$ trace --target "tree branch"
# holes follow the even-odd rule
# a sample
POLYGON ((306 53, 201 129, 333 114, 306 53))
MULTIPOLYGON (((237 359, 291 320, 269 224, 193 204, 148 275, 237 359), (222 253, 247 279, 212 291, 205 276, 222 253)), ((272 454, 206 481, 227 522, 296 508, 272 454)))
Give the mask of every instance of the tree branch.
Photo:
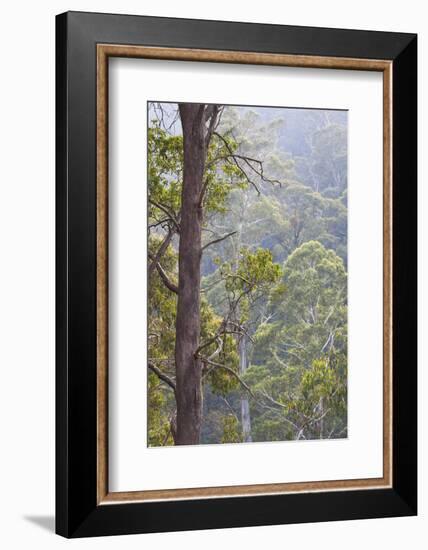
POLYGON ((148 367, 152 372, 156 374, 159 379, 165 383, 171 388, 175 391, 176 389, 176 385, 174 381, 151 362, 148 362, 148 367))
POLYGON ((166 273, 158 261, 155 261, 155 258, 150 252, 149 254, 149 258, 154 262, 155 262, 155 266, 165 286, 172 292, 176 294, 178 294, 178 286, 171 282, 166 273))
POLYGON ((180 232, 180 228, 179 223, 175 215, 169 208, 162 204, 157 202, 150 198, 149 197, 149 201, 152 205, 156 207, 166 214, 171 220, 174 224, 176 227, 177 232, 180 232))
POLYGON ((174 233, 175 232, 170 230, 159 248, 150 265, 149 266, 148 274, 151 275, 167 249, 171 241, 174 234, 174 233))
POLYGON ((232 159, 238 168, 250 184, 254 187, 259 195, 260 191, 257 185, 249 176, 242 166, 239 164, 238 159, 244 162, 252 172, 259 176, 262 181, 272 183, 276 183, 282 186, 282 182, 275 179, 268 178, 264 175, 263 162, 257 159, 247 156, 234 153, 226 139, 218 133, 214 131, 213 134, 223 142, 229 154, 222 157, 218 157, 215 161, 222 159, 220 158, 228 159, 232 159), (260 167, 257 170, 256 166, 260 167))
POLYGON ((209 124, 207 129, 206 140, 206 147, 208 147, 214 130, 217 127, 220 120, 223 109, 220 105, 209 105, 205 110, 205 121, 209 120, 209 124))
POLYGON ((240 422, 240 420, 230 404, 225 397, 221 396, 220 396, 222 400, 223 400, 227 407, 230 411, 237 421, 239 424, 240 422))
MULTIPOLYGON (((231 374, 238 380, 241 385, 249 394, 253 399, 257 405, 264 409, 274 410, 260 402, 255 395, 251 389, 234 370, 227 366, 213 361, 209 359, 200 356, 202 362, 207 364, 212 367, 207 374, 214 368, 220 368, 227 371, 231 374)), ((281 414, 281 419, 292 426, 297 432, 300 428, 296 424, 281 414)), ((264 393, 264 397, 268 398, 273 404, 278 405, 283 409, 287 408, 264 393)), ((298 438, 303 436, 303 431, 307 424, 300 429, 298 436, 298 438)))
POLYGON ((200 358, 202 362, 207 364, 215 368, 220 368, 228 372, 234 376, 239 382, 246 391, 257 401, 257 400, 254 394, 251 389, 233 369, 222 364, 218 363, 215 362, 209 359, 199 355, 200 358))
POLYGON ((202 247, 202 251, 203 251, 210 246, 218 243, 226 239, 231 236, 235 235, 237 232, 238 231, 234 231, 229 233, 211 241, 206 244, 202 247))
POLYGON ((215 286, 223 281, 227 280, 225 279, 227 278, 223 277, 211 283, 205 287, 201 289, 202 294, 203 293, 208 291, 215 286))

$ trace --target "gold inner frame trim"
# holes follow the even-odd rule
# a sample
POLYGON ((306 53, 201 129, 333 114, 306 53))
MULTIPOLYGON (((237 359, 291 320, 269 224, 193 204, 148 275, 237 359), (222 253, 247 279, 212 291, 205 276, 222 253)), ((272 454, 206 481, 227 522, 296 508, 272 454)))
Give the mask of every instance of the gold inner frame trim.
POLYGON ((110 503, 231 497, 274 494, 384 488, 392 486, 392 309, 392 61, 370 60, 355 58, 344 58, 195 49, 97 44, 97 251, 97 501, 98 505, 106 505, 110 503), (109 57, 125 57, 155 59, 315 68, 373 71, 383 72, 383 477, 377 478, 265 484, 160 490, 147 490, 123 492, 109 492, 108 485, 108 61, 109 57))

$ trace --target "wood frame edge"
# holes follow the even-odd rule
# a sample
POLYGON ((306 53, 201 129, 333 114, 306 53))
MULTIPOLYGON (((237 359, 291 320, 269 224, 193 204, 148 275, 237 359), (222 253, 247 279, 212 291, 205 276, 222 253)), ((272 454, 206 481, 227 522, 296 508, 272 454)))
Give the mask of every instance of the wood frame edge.
POLYGON ((97 262, 97 282, 96 286, 97 304, 97 329, 96 333, 97 345, 97 455, 97 503, 101 502, 108 493, 108 59, 102 48, 97 48, 97 135, 96 154, 97 158, 96 197, 97 210, 96 214, 97 234, 96 254, 97 262))
POLYGON ((97 387, 97 505, 120 503, 209 498, 218 498, 328 491, 391 488, 393 476, 392 451, 392 226, 392 88, 393 62, 384 60, 259 53, 250 52, 122 45, 118 44, 97 44, 97 177, 97 387), (108 258, 108 57, 128 57, 156 59, 265 65, 352 70, 378 71, 383 73, 383 241, 384 245, 383 266, 383 350, 384 354, 383 371, 383 399, 384 403, 383 434, 383 478, 265 484, 237 486, 119 492, 109 492, 108 486, 108 258))

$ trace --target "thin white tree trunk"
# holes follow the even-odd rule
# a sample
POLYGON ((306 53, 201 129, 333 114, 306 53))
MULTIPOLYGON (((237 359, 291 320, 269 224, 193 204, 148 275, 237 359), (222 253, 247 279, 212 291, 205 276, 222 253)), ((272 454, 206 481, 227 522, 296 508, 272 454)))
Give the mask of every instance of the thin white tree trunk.
POLYGON ((323 419, 324 411, 324 400, 321 396, 319 410, 321 419, 319 423, 320 436, 320 440, 324 438, 324 417, 323 419))
MULTIPOLYGON (((241 418, 243 438, 243 442, 252 442, 251 431, 251 420, 249 403, 248 398, 242 396, 241 401, 241 418)), ((247 339, 245 335, 243 335, 240 340, 239 345, 240 369, 240 375, 244 374, 248 366, 247 355, 247 339)))
MULTIPOLYGON (((243 442, 252 442, 251 433, 251 423, 250 408, 248 399, 244 395, 241 399, 241 419, 243 442)), ((243 206, 237 227, 236 238, 235 261, 235 269, 237 269, 239 261, 238 259, 242 243, 242 238, 244 218, 248 201, 248 196, 244 197, 243 206)), ((239 346, 239 369, 240 375, 244 374, 248 366, 247 336, 243 335, 239 339, 238 348, 239 346)))

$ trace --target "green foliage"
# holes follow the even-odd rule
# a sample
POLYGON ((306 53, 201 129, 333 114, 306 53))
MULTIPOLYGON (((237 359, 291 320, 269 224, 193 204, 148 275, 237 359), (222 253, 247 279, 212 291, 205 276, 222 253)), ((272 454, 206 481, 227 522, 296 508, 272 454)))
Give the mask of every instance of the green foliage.
MULTIPOLYGON (((182 136, 171 135, 161 128, 159 122, 154 121, 152 126, 148 128, 148 188, 150 200, 158 204, 166 205, 168 209, 175 213, 179 212, 181 205, 181 198, 183 151, 183 140, 182 136)), ((165 214, 151 203, 150 214, 155 215, 165 214)))
MULTIPOLYGON (((174 328, 176 316, 176 295, 170 292, 165 286, 159 276, 158 272, 154 270, 149 282, 148 318, 149 322, 148 332, 149 340, 149 358, 168 358, 173 354, 175 339, 175 333, 174 328)), ((163 268, 169 275, 172 280, 177 279, 177 255, 172 246, 169 246, 163 257, 162 262, 163 268)), ((162 238, 155 236, 151 236, 148 243, 150 252, 154 254, 161 244, 162 238)))
POLYGON ((287 316, 288 323, 308 325, 317 325, 324 322, 326 318, 335 320, 338 315, 342 315, 341 306, 345 303, 347 278, 343 262, 332 250, 325 249, 323 245, 316 241, 311 241, 304 244, 289 256, 284 267, 284 283, 288 290, 282 303, 279 307, 280 311, 287 316))
POLYGON ((224 416, 222 421, 223 427, 223 435, 221 439, 221 443, 237 443, 242 442, 242 437, 240 431, 240 424, 237 418, 233 414, 229 414, 224 416))
MULTIPOLYGON (((161 280, 155 269, 149 281, 148 312, 148 359, 169 376, 174 376, 174 368, 170 358, 174 355, 175 334, 174 328, 176 316, 176 296, 167 289, 161 280)), ((170 432, 170 419, 174 412, 174 399, 169 388, 164 385, 155 374, 149 371, 148 384, 148 441, 150 446, 155 446, 172 444, 172 436, 170 432)), ((172 278, 176 277, 176 266, 177 256, 172 246, 169 246, 163 257, 163 266, 172 278)), ((157 236, 151 236, 148 243, 150 252, 154 254, 162 242, 161 238, 157 236)))
MULTIPOLYGON (((241 400, 247 398, 250 405, 252 441, 273 441, 325 437, 347 437, 347 160, 346 126, 343 116, 329 113, 286 111, 227 107, 208 148, 204 177, 205 192, 202 203, 203 245, 217 239, 216 243, 203 249, 202 258, 201 328, 200 341, 209 343, 202 352, 219 366, 203 364, 204 404, 203 443, 232 443, 242 441, 241 400), (263 160, 263 177, 246 162, 233 160, 233 155, 263 160), (247 366, 242 369, 242 340, 245 332, 247 366), (237 329, 221 332, 225 318, 237 329), (251 396, 237 378, 250 388, 251 396), (296 136, 291 142, 290 132, 296 136)), ((153 114, 148 133, 149 253, 155 257, 169 231, 174 234, 161 259, 162 269, 174 284, 178 283, 178 252, 183 166, 183 139, 179 128, 172 129, 153 114)), ((168 289, 155 269, 151 274, 148 292, 148 357, 166 376, 175 379, 174 351, 175 343, 176 295, 168 289)), ((174 392, 151 371, 148 378, 148 424, 149 446, 173 445, 171 425, 175 412, 174 392)))
POLYGON ((230 194, 233 189, 245 189, 248 183, 242 172, 229 156, 237 151, 238 145, 236 141, 229 135, 224 135, 222 140, 213 138, 210 143, 207 157, 206 168, 204 176, 204 181, 206 185, 206 191, 203 204, 204 208, 205 216, 214 213, 227 213, 227 200, 230 194))
POLYGON ((235 270, 232 264, 228 262, 223 263, 220 269, 221 276, 225 281, 225 290, 231 297, 231 301, 239 304, 239 310, 240 314, 239 319, 242 324, 249 320, 251 303, 261 295, 269 291, 272 285, 278 281, 281 275, 281 267, 273 261, 272 253, 268 249, 258 248, 255 252, 251 252, 248 248, 241 248, 237 262, 237 266, 235 270))
POLYGON ((149 373, 148 382, 148 440, 150 446, 164 446, 173 444, 173 440, 170 428, 170 419, 168 412, 172 415, 174 406, 172 397, 170 393, 153 373, 149 373))
MULTIPOLYGON (((220 368, 214 368, 210 370, 208 378, 211 385, 212 392, 217 395, 226 396, 231 392, 239 387, 239 380, 231 373, 228 370, 220 368)), ((222 350, 217 359, 219 364, 223 365, 228 368, 237 373, 239 370, 239 356, 237 352, 237 343, 235 338, 231 335, 228 334, 221 337, 223 341, 222 350)))
POLYGON ((286 423, 281 416, 273 416, 269 413, 264 413, 257 416, 255 416, 252 425, 252 432, 253 440, 262 442, 283 441, 294 439, 294 434, 292 429, 289 424, 286 423))
MULTIPOLYGON (((261 324, 256 332, 253 362, 264 362, 271 376, 260 377, 253 387, 262 395, 267 395, 278 404, 276 415, 281 414, 296 425, 294 436, 303 428, 302 436, 316 437, 326 433, 326 428, 331 436, 346 431, 346 343, 347 339, 346 274, 342 260, 331 250, 325 249, 319 242, 309 241, 294 251, 285 262, 281 284, 285 286, 286 291, 280 293, 280 300, 275 292, 271 293, 270 309, 274 322, 261 324), (322 422, 316 423, 314 419, 322 416, 322 422)), ((251 377, 253 366, 247 371, 251 377)))

